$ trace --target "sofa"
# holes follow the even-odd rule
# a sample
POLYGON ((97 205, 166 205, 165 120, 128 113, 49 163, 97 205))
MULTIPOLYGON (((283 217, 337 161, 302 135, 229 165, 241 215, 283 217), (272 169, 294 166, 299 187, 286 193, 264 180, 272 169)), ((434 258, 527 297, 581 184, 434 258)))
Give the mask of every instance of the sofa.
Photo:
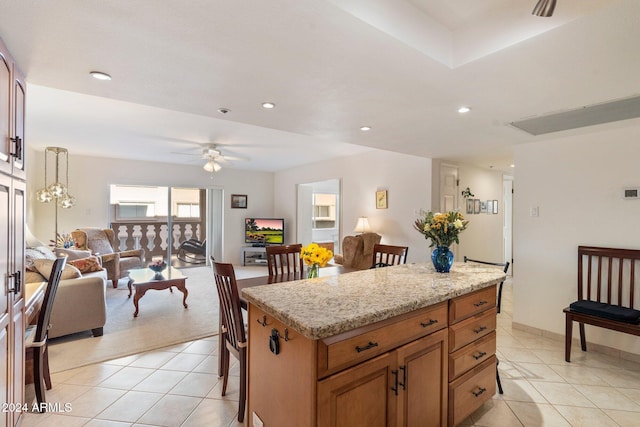
POLYGON ((57 255, 65 254, 68 258, 54 301, 51 316, 48 337, 53 338, 90 330, 95 337, 103 335, 103 328, 106 322, 107 315, 106 300, 107 272, 101 265, 99 258, 91 256, 90 252, 57 248, 55 253, 48 247, 42 245, 33 247, 27 247, 25 254, 25 285, 28 291, 36 289, 44 283, 45 287, 51 266, 57 255))
POLYGON ((373 263, 373 252, 375 244, 380 243, 381 239, 380 235, 376 233, 363 233, 355 236, 347 236, 343 239, 342 248, 343 254, 334 254, 334 262, 348 268, 361 270, 370 268, 373 263))

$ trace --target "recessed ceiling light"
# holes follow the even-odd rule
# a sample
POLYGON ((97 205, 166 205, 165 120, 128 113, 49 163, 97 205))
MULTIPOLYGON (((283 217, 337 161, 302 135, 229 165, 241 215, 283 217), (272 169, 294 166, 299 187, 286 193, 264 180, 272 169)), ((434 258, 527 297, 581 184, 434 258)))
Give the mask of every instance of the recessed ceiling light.
POLYGON ((472 109, 469 107, 463 106, 458 109, 458 112, 464 114, 462 113, 466 113, 470 111, 472 109))
POLYGON ((112 79, 110 75, 103 72, 97 71, 91 71, 90 74, 93 77, 99 80, 108 81, 112 79))
POLYGON ((513 168, 515 167, 515 164, 511 164, 510 167, 513 168))
POLYGON ((271 109, 275 108, 275 103, 269 102, 264 102, 262 105, 263 108, 267 109, 271 109))
POLYGON ((369 126, 364 126, 360 127, 360 130, 363 131, 367 131, 371 130, 371 127, 369 126))
POLYGON ((226 114, 230 112, 231 111, 227 108, 222 107, 224 108, 219 108, 217 111, 222 114, 226 114))

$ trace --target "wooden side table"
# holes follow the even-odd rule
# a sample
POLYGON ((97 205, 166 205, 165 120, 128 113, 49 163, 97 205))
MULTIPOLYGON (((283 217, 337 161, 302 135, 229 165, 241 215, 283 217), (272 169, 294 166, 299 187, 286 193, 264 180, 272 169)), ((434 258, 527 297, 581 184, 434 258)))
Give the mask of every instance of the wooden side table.
POLYGON ((132 284, 135 289, 133 301, 135 308, 134 317, 137 317, 139 312, 139 301, 149 289, 160 290, 169 289, 172 293, 172 286, 174 286, 183 293, 183 307, 188 308, 186 301, 188 295, 188 291, 186 287, 186 281, 187 277, 183 275, 181 271, 173 267, 169 267, 160 273, 157 273, 148 268, 138 268, 129 270, 129 297, 131 297, 132 291, 132 284))

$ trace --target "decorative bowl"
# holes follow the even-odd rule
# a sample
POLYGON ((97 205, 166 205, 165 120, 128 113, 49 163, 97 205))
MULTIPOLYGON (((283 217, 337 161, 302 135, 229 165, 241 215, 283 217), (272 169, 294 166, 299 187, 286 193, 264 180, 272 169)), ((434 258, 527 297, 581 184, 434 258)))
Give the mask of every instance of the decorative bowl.
POLYGON ((162 263, 153 263, 149 265, 149 268, 153 271, 157 273, 161 272, 165 270, 167 266, 167 263, 163 261, 162 263))

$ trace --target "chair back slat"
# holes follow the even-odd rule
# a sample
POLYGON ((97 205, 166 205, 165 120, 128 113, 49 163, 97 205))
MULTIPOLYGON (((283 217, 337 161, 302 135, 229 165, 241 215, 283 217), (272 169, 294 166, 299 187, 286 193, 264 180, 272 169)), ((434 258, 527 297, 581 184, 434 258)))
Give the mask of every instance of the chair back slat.
POLYGON ((67 257, 63 256, 57 258, 53 263, 51 271, 48 280, 42 305, 39 313, 34 340, 34 342, 41 342, 45 341, 50 321, 52 308, 61 277, 62 271, 66 263, 67 257))
POLYGON ((640 260, 640 250, 607 248, 584 246, 578 246, 578 299, 595 301, 630 308, 634 308, 635 301, 637 300, 636 293, 640 291, 640 286, 637 282, 635 271, 640 260))
POLYGON ((246 336, 243 319, 241 311, 241 305, 233 265, 225 263, 212 262, 212 266, 219 298, 221 319, 224 327, 226 331, 220 339, 225 339, 226 343, 237 351, 246 345, 246 336))
POLYGON ((273 246, 266 246, 268 273, 271 276, 286 274, 299 273, 303 271, 304 267, 302 258, 300 257, 302 249, 302 244, 289 244, 291 245, 273 246))
POLYGON ((385 266, 405 264, 408 252, 408 246, 399 246, 379 244, 375 244, 373 250, 372 267, 379 266, 385 266))

